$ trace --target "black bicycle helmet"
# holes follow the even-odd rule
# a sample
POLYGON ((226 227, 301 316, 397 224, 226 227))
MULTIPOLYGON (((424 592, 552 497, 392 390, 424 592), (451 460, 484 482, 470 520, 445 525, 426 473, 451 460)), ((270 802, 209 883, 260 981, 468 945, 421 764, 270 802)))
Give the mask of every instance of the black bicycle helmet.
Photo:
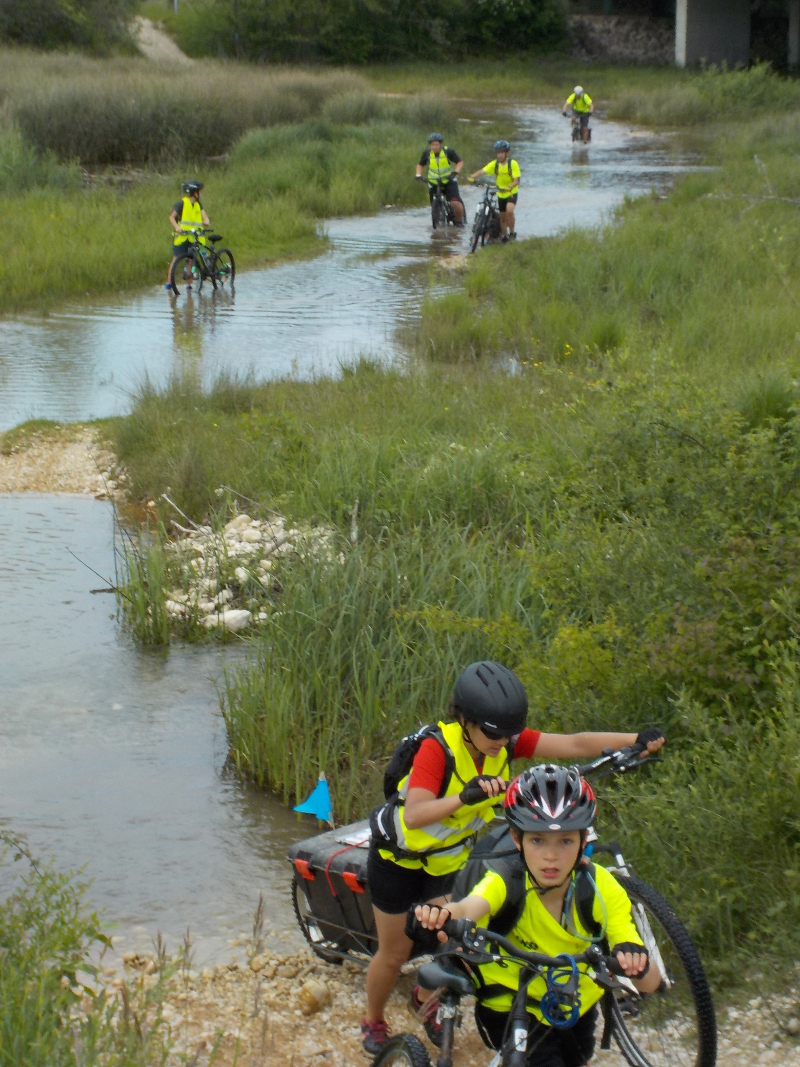
POLYGON ((183 183, 182 188, 184 194, 188 196, 196 192, 199 192, 203 187, 203 183, 198 180, 188 180, 183 183))
POLYGON ((498 140, 495 144, 494 149, 496 152, 501 151, 510 151, 510 143, 506 140, 498 140))
POLYGON ((574 767, 569 768, 553 765, 540 765, 527 769, 509 784, 505 797, 505 812, 507 821, 520 832, 587 830, 595 821, 597 806, 593 789, 574 767))
POLYGON ((434 141, 438 141, 443 143, 444 139, 443 135, 439 133, 432 133, 428 138, 428 143, 430 144, 434 142, 434 141))
POLYGON ((528 700, 524 686, 513 672, 499 663, 491 661, 479 661, 468 666, 457 679, 452 695, 452 709, 454 713, 463 715, 465 721, 475 723, 507 737, 515 736, 525 727, 528 708, 528 700))

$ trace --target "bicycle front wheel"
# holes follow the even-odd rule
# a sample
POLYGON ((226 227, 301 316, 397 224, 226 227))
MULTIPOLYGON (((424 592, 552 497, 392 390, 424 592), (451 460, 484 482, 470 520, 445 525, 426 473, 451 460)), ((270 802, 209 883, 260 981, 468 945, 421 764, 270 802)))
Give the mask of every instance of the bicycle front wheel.
POLYGON ((202 287, 203 275, 202 266, 191 253, 179 257, 173 265, 170 277, 172 288, 175 295, 180 295, 182 289, 199 293, 202 287))
POLYGON ((390 1039, 376 1055, 372 1067, 430 1067, 430 1061, 425 1047, 416 1036, 409 1034, 400 1034, 394 1038, 390 1039))
POLYGON ((486 218, 485 210, 482 207, 476 215, 473 225, 470 241, 470 253, 474 253, 477 249, 479 242, 482 246, 485 240, 486 218))
POLYGON ((651 966, 658 966, 662 979, 660 990, 638 998, 620 993, 608 1002, 615 1040, 625 1060, 633 1067, 715 1067, 717 1054, 717 1033, 715 1011, 709 986, 698 954, 685 928, 666 901, 651 887, 636 877, 615 875, 631 900, 634 921, 650 956, 651 966))
POLYGON ((214 289, 218 285, 232 287, 234 282, 235 274, 235 265, 232 252, 226 248, 221 248, 215 252, 212 277, 214 289))
POLYGON ((434 229, 447 227, 447 210, 445 205, 444 198, 440 195, 436 195, 431 203, 432 225, 434 229))

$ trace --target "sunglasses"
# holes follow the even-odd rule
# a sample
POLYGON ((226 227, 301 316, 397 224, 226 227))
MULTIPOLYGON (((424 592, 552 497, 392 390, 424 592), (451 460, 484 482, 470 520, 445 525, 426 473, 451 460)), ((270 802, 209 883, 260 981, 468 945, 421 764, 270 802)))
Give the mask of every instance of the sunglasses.
POLYGON ((510 740, 510 735, 486 726, 481 725, 479 727, 486 738, 492 741, 506 740, 504 741, 510 740))

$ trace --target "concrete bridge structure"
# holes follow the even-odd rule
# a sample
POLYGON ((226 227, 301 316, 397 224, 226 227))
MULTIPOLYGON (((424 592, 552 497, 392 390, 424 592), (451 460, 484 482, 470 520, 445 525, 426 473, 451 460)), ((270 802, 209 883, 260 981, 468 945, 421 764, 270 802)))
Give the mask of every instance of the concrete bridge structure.
MULTIPOLYGON (((750 56, 750 32, 751 0, 676 0, 676 17, 675 60, 678 67, 694 66, 704 61, 710 64, 726 63, 730 66, 748 64, 750 56)), ((789 22, 789 39, 787 44, 789 67, 800 66, 800 0, 788 0, 789 22)))

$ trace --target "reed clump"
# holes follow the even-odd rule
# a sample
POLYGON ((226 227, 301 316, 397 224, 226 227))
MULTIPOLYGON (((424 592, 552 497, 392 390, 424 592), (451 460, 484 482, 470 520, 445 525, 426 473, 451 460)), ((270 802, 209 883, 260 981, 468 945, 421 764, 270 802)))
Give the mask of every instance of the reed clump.
POLYGON ((0 98, 9 119, 16 123, 27 141, 42 151, 51 151, 64 161, 79 159, 85 164, 111 164, 141 162, 161 165, 175 160, 207 158, 224 154, 247 129, 301 121, 319 114, 325 105, 340 95, 368 94, 368 86, 358 75, 335 71, 316 73, 293 70, 272 70, 207 60, 189 66, 155 66, 144 59, 94 60, 77 56, 42 56, 25 50, 0 49, 0 98))

